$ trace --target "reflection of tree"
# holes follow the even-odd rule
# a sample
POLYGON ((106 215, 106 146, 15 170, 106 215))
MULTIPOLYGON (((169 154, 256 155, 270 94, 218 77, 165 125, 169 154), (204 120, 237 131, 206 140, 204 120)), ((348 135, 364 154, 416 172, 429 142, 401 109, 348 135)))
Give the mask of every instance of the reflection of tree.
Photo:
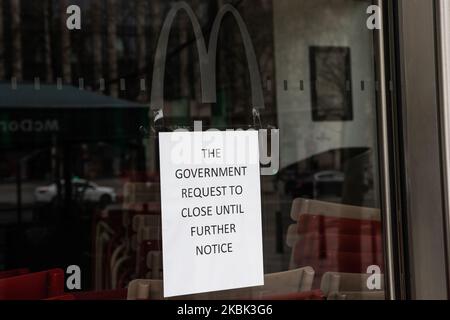
POLYGON ((320 83, 333 91, 341 93, 343 95, 345 95, 346 87, 346 83, 345 74, 346 76, 345 54, 344 52, 337 54, 333 51, 329 52, 325 52, 318 55, 317 63, 319 68, 320 76, 317 80, 321 82, 320 83))
POLYGON ((273 79, 275 71, 274 58, 273 33, 273 9, 272 0, 261 0, 260 7, 257 14, 251 14, 247 19, 257 55, 261 74, 262 84, 264 86, 268 85, 269 86, 265 92, 265 103, 267 107, 262 116, 269 124, 274 125, 277 123, 276 118, 276 110, 272 109, 274 100, 275 85, 275 81, 271 81, 271 84, 267 83, 266 80, 273 79))
MULTIPOLYGON (((189 62, 190 64, 190 51, 191 47, 185 47, 180 53, 180 72, 179 76, 180 82, 179 81, 180 91, 180 97, 189 101, 190 99, 189 62)), ((190 24, 189 17, 185 14, 183 14, 178 17, 179 25, 179 40, 180 46, 188 42, 189 39, 188 28, 190 24)))
MULTIPOLYGON (((201 102, 201 96, 202 98, 201 90, 202 90, 200 81, 197 80, 200 79, 200 62, 195 51, 192 52, 195 53, 191 56, 194 61, 193 65, 194 67, 192 76, 194 83, 194 94, 197 104, 201 102)), ((201 0, 194 0, 192 4, 193 8, 198 15, 200 23, 204 24, 208 17, 208 11, 210 4, 210 2, 205 3, 201 0)))
POLYGON ((4 25, 3 12, 3 4, 4 6, 3 0, 0 0, 0 80, 4 80, 5 76, 5 62, 4 58, 5 48, 4 25))
MULTIPOLYGON (((22 76, 22 64, 33 69, 24 71, 27 81, 32 81, 36 76, 51 82, 56 75, 63 78, 64 82, 69 84, 77 77, 84 77, 87 87, 99 88, 100 79, 105 78, 107 91, 114 97, 119 96, 119 82, 121 78, 126 80, 127 90, 121 93, 127 99, 146 102, 148 93, 140 90, 140 79, 148 79, 152 72, 155 49, 163 21, 170 6, 166 0, 137 0, 133 1, 119 0, 105 0, 79 1, 85 21, 81 32, 71 32, 66 26, 68 0, 55 1, 51 0, 42 0, 33 6, 25 5, 20 6, 21 0, 0 0, 5 5, 1 8, 13 8, 16 3, 16 13, 10 17, 6 12, 0 17, 5 19, 2 24, 0 19, 0 78, 15 75, 19 80, 22 76), (1 30, 4 22, 15 21, 17 31, 4 35, 4 39, 12 43, 5 47, 13 53, 2 57, 1 51, 5 48, 1 30), (31 43, 37 43, 37 50, 22 50, 20 36, 27 49, 32 47, 31 43), (123 59, 119 52, 119 40, 123 45, 125 54, 123 59), (26 19, 20 22, 20 9, 26 19), (12 46, 13 37, 15 41, 17 49, 12 46), (18 27, 23 24, 22 35, 18 27), (36 30, 33 35, 27 30, 36 30)), ((217 61, 217 78, 218 98, 224 108, 227 104, 231 109, 239 105, 238 112, 227 111, 223 108, 216 116, 232 124, 247 124, 251 118, 250 87, 246 57, 239 29, 230 14, 224 19, 220 34, 217 61), (237 123, 229 122, 234 118, 237 123)), ((188 2, 200 20, 206 43, 209 38, 213 22, 219 9, 226 3, 230 3, 239 10, 248 27, 258 57, 262 80, 273 77, 272 0, 258 0, 260 5, 255 6, 242 0, 192 0, 188 2)), ((201 105, 201 91, 200 70, 195 38, 185 13, 181 13, 176 19, 168 49, 166 73, 167 81, 166 100, 174 100, 183 97, 190 99, 194 96, 201 105)), ((266 101, 272 101, 273 92, 266 91, 266 101)), ((8 33, 14 29, 5 27, 8 33)), ((148 81, 147 90, 152 86, 148 81)))
MULTIPOLYGON (((117 42, 117 0, 107 0, 107 11, 108 15, 107 22, 107 45, 108 67, 108 80, 117 80, 118 76, 117 57, 117 50, 116 46, 117 42)), ((110 83, 110 95, 113 97, 118 97, 118 85, 117 81, 115 81, 110 83)))
POLYGON ((18 81, 22 81, 23 72, 22 71, 22 45, 21 40, 22 42, 21 35, 21 5, 20 0, 10 0, 11 12, 11 21, 12 43, 13 56, 12 67, 12 77, 16 78, 18 81))
POLYGON ((49 83, 53 82, 52 56, 51 32, 50 25, 51 14, 50 11, 51 9, 50 4, 51 0, 43 0, 42 4, 43 4, 42 8, 43 12, 44 26, 44 61, 45 65, 46 81, 49 83))
MULTIPOLYGON (((221 89, 225 89, 223 88, 229 81, 229 76, 228 71, 224 66, 223 62, 227 60, 225 60, 225 55, 224 50, 225 46, 221 46, 219 42, 218 49, 217 58, 219 62, 218 71, 218 80, 221 85, 221 89)), ((219 38, 220 43, 221 42, 228 42, 229 40, 229 34, 228 32, 226 33, 222 33, 219 38)), ((226 2, 224 1, 226 0, 217 0, 217 4, 218 10, 220 10, 226 2)))
POLYGON ((97 85, 102 77, 103 70, 102 47, 102 1, 97 1, 97 0, 92 2, 91 11, 91 15, 92 23, 91 21, 92 35, 92 42, 93 50, 92 48, 93 64, 93 78, 97 85))
MULTIPOLYGON (((144 0, 137 0, 135 8, 136 16, 136 30, 137 36, 136 34, 137 40, 136 42, 137 46, 137 68, 138 72, 145 69, 146 61, 146 50, 147 46, 146 44, 145 23, 145 19, 147 14, 145 2, 144 0)), ((139 90, 139 94, 137 100, 140 101, 146 101, 146 96, 145 91, 139 90)))
POLYGON ((71 54, 71 45, 70 32, 67 27, 66 22, 67 13, 66 12, 68 5, 68 0, 60 0, 60 13, 59 20, 60 18, 61 50, 61 60, 62 78, 65 83, 71 83, 72 81, 71 54))
MULTIPOLYGON (((231 124, 240 125, 249 124, 251 112, 251 102, 250 98, 251 86, 249 79, 248 69, 248 65, 240 31, 232 17, 228 17, 224 19, 223 26, 221 30, 221 43, 219 51, 220 58, 219 75, 218 80, 221 86, 229 89, 228 94, 233 106, 233 110, 229 110, 231 124)), ((274 73, 273 32, 272 1, 268 0, 258 1, 258 7, 251 2, 239 1, 232 3, 239 11, 248 28, 257 55, 262 81, 272 78, 274 73)), ((265 100, 267 107, 263 115, 264 119, 275 124, 275 119, 268 118, 275 114, 270 108, 274 99, 273 96, 273 83, 271 88, 265 92, 265 100)), ((219 9, 223 4, 231 2, 226 0, 217 0, 219 9)))
MULTIPOLYGON (((233 58, 236 62, 232 71, 233 91, 235 94, 235 98, 233 104, 234 106, 233 111, 237 114, 250 114, 251 107, 246 98, 244 93, 249 88, 247 78, 248 80, 248 69, 247 67, 248 63, 245 56, 245 50, 242 39, 242 36, 234 20, 229 21, 234 24, 228 26, 232 31, 233 36, 230 40, 232 44, 233 51, 230 53, 233 58)), ((246 6, 241 6, 240 10, 239 10, 242 15, 245 16, 245 12, 246 6)))

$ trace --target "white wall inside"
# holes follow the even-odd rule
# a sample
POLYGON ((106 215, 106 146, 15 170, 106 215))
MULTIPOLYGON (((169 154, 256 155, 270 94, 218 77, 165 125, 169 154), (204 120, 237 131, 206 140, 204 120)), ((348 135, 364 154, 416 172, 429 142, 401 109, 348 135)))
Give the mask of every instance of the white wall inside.
POLYGON ((366 27, 367 16, 366 11, 371 1, 339 0, 277 0, 272 2, 274 7, 274 34, 276 69, 278 125, 280 129, 280 153, 281 168, 327 150, 351 147, 367 147, 374 148, 376 144, 376 113, 374 73, 373 32, 366 27), (309 53, 309 46, 343 46, 351 48, 351 62, 354 121, 336 122, 312 122, 309 53), (304 80, 304 91, 300 91, 300 80, 304 80), (361 81, 366 81, 365 90, 361 91, 361 81), (288 80, 288 91, 284 87, 284 80, 288 80))

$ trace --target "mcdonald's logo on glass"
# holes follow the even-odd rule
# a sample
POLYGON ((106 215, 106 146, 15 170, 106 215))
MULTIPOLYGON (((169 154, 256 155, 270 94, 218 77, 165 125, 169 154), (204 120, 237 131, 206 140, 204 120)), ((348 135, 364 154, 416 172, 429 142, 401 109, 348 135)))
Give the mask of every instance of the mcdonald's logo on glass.
MULTIPOLYGON (((216 68, 219 33, 223 19, 228 13, 233 17, 240 31, 246 55, 251 86, 251 106, 254 124, 260 123, 260 112, 265 108, 261 77, 253 44, 245 22, 236 8, 229 4, 225 4, 219 11, 212 26, 208 47, 206 44, 200 23, 192 8, 185 2, 175 2, 167 15, 162 27, 156 49, 153 73, 151 96, 151 109, 155 123, 164 117, 164 82, 167 52, 171 30, 178 14, 184 11, 189 18, 194 32, 200 63, 201 87, 202 103, 217 103, 216 68)), ((259 136, 261 175, 274 175, 278 173, 279 167, 279 129, 259 129, 259 136), (269 131, 270 133, 270 153, 268 145, 269 131)), ((197 124, 195 131, 199 128, 197 124)))

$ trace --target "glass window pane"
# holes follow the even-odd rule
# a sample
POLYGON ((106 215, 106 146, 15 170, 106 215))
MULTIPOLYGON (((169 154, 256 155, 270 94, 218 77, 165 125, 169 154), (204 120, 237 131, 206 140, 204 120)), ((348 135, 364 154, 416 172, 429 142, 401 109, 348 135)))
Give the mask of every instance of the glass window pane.
MULTIPOLYGON (((38 272, 75 265, 81 268, 80 290, 65 289, 77 297, 126 297, 162 299, 162 252, 160 178, 157 132, 183 127, 194 130, 194 121, 201 121, 202 129, 266 129, 268 150, 260 150, 269 159, 262 166, 261 187, 265 286, 191 295, 190 299, 257 299, 271 297, 303 299, 384 299, 382 227, 380 207, 377 138, 374 33, 366 27, 369 0, 243 0, 186 0, 196 18, 191 20, 184 9, 175 15, 165 53, 158 40, 169 31, 161 28, 173 7, 173 1, 115 0, 77 1, 82 14, 81 24, 78 30, 76 17, 66 13, 68 1, 40 1, 23 0, 1 2, 0 81, 0 272, 38 272), (226 13, 217 34, 216 68, 206 69, 206 56, 199 55, 198 42, 203 41, 212 48, 214 22, 227 4, 236 10, 237 14, 226 13), (159 64, 161 57, 156 52, 164 52, 165 64, 159 64), (147 284, 152 288, 144 292, 138 289, 147 284), (155 113, 163 105, 163 114, 155 113)), ((236 272, 246 272, 237 265, 236 272)))

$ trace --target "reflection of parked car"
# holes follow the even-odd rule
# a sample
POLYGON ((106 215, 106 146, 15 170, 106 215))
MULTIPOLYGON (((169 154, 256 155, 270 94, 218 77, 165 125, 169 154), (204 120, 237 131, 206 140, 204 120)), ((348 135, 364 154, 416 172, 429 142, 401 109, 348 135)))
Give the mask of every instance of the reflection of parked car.
MULTIPOLYGON (((78 179, 73 179, 72 182, 73 197, 81 196, 83 201, 90 202, 94 202, 102 204, 103 206, 116 201, 116 194, 113 188, 100 186, 92 182, 86 180, 78 179)), ((35 193, 35 198, 37 202, 47 203, 51 203, 56 199, 57 195, 57 187, 56 182, 52 184, 47 186, 43 186, 36 188, 35 193)), ((61 188, 64 189, 64 181, 61 181, 61 188)))

